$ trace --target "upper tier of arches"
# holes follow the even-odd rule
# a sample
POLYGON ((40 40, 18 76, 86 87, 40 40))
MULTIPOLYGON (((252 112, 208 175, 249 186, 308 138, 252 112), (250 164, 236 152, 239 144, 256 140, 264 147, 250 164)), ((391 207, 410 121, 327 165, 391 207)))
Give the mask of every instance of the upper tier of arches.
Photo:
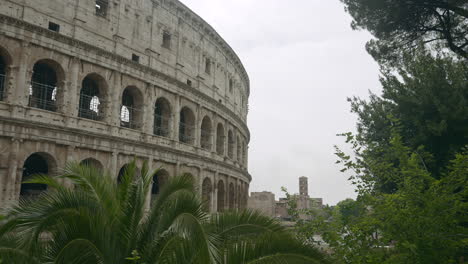
MULTIPOLYGON (((87 44, 88 46, 78 48, 87 50, 90 45, 101 53, 106 52, 121 57, 170 76, 186 84, 223 103, 245 121, 248 112, 247 99, 250 93, 249 77, 240 60, 233 50, 209 24, 177 0, 146 0, 136 1, 124 0, 111 3, 107 0, 27 0, 23 1, 8 1, 9 9, 18 11, 2 13, 27 24, 27 29, 40 30, 64 39, 68 42, 72 41, 76 44, 87 44)), ((15 23, 19 27, 22 23, 15 23)))
MULTIPOLYGON (((146 133, 150 133, 154 136, 175 140, 216 154, 246 167, 247 159, 245 150, 247 146, 247 136, 235 125, 215 112, 191 102, 189 98, 177 100, 161 91, 155 91, 153 95, 148 96, 148 89, 137 84, 133 84, 129 81, 121 83, 120 87, 116 87, 101 70, 84 72, 78 76, 76 91, 67 91, 70 77, 69 71, 64 69, 60 63, 53 59, 43 58, 31 61, 31 65, 23 65, 31 70, 25 81, 27 100, 26 106, 30 109, 39 109, 47 112, 63 114, 70 114, 79 119, 111 125, 113 120, 119 120, 114 124, 122 128, 146 133), (225 140, 225 134, 229 134, 229 141, 225 140), (70 96, 75 93, 76 97, 70 96)), ((9 86, 7 81, 13 77, 9 70, 12 60, 6 49, 0 46, 0 101, 8 101, 13 103, 18 98, 14 86, 9 86)))

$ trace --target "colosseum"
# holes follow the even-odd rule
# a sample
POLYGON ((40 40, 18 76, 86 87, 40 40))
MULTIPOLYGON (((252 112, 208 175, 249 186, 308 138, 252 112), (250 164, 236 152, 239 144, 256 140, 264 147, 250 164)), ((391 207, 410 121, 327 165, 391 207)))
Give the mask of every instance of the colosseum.
POLYGON ((200 17, 177 0, 1 0, 0 8, 0 207, 16 203, 22 197, 30 197, 47 190, 46 186, 21 183, 36 173, 57 174, 69 161, 76 161, 110 171, 116 178, 134 158, 139 166, 146 161, 152 171, 160 168, 154 177, 151 195, 157 195, 160 187, 168 177, 181 174, 191 174, 197 182, 199 191, 211 212, 245 207, 251 178, 247 169, 247 153, 250 136, 246 123, 248 110, 249 78, 240 60, 229 45, 200 17))

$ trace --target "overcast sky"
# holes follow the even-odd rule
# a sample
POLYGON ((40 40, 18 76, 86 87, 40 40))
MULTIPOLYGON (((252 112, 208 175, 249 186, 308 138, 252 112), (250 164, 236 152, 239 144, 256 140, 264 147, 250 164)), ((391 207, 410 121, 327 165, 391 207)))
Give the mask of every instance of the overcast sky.
POLYGON ((343 4, 336 0, 181 0, 190 8, 211 24, 238 54, 247 70, 251 80, 250 109, 248 120, 251 136, 249 148, 249 170, 253 179, 250 186, 250 191, 272 191, 278 196, 283 196, 280 189, 282 185, 293 193, 298 192, 298 177, 306 175, 309 179, 309 194, 313 197, 323 197, 325 203, 334 204, 343 199, 355 197, 353 188, 347 180, 347 176, 339 172, 340 167, 336 166, 333 145, 344 146, 344 141, 335 134, 355 130, 356 117, 351 114, 347 97, 355 95, 367 98, 369 90, 376 92, 380 91, 378 66, 365 51, 365 44, 371 37, 367 32, 352 31, 350 27, 351 18, 344 10, 343 4))

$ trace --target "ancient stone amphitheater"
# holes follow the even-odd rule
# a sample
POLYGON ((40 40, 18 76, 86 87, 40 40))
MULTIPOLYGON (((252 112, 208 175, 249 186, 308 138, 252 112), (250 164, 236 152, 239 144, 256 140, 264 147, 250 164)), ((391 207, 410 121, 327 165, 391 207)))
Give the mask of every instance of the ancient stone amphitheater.
POLYGON ((0 0, 0 206, 7 206, 22 197, 34 196, 46 190, 46 186, 21 183, 35 173, 57 174, 69 161, 77 161, 110 171, 118 178, 130 161, 136 159, 139 166, 146 160, 151 169, 161 168, 154 178, 151 195, 157 195, 160 187, 170 176, 190 173, 197 182, 201 194, 211 212, 246 206, 250 176, 247 170, 247 145, 250 137, 246 122, 248 109, 249 79, 239 59, 227 43, 201 18, 177 0, 0 0))

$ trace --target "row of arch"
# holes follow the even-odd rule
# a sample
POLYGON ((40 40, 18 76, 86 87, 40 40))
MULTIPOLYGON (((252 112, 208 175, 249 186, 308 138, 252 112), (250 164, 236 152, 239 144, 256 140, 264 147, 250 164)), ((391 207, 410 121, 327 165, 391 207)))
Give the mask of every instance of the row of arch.
MULTIPOLYGON (((247 190, 242 185, 237 185, 232 182, 227 185, 222 179, 218 180, 215 186, 210 178, 206 177, 202 182, 201 191, 201 197, 204 204, 204 209, 209 212, 214 211, 220 212, 226 209, 246 208, 247 203, 247 190), (212 208, 213 199, 216 195, 216 208, 212 208)), ((20 197, 30 199, 47 190, 47 186, 40 184, 22 183, 34 175, 39 174, 54 174, 57 169, 57 163, 54 158, 50 154, 42 152, 36 152, 27 157, 23 164, 23 168, 20 191, 20 197)), ((160 169, 153 176, 153 183, 151 189, 151 201, 155 200, 164 184, 169 180, 170 176, 168 170, 160 169)), ((99 170, 104 170, 103 165, 97 160, 93 158, 86 158, 79 163, 93 167, 99 170)), ((119 182, 129 165, 125 163, 118 172, 117 182, 119 182)), ((185 173, 190 176, 195 177, 189 173, 185 173)))
MULTIPOLYGON (((222 156, 226 155, 232 159, 236 158, 239 163, 244 163, 246 159, 246 145, 244 137, 230 129, 226 130, 221 122, 215 124, 208 115, 204 116, 199 128, 193 109, 185 105, 179 111, 177 131, 172 132, 174 117, 178 109, 173 109, 168 99, 159 96, 154 104, 153 123, 153 134, 157 136, 166 137, 174 136, 182 143, 198 146, 209 151, 213 151, 222 156), (197 129, 199 129, 199 141, 196 140, 197 129), (227 142, 227 151, 224 149, 227 142)), ((62 86, 64 82, 64 72, 60 65, 51 59, 41 59, 34 64, 29 87, 29 95, 28 106, 54 112, 59 110, 58 102, 62 96, 62 86)), ((108 121, 106 116, 110 111, 109 88, 105 78, 96 73, 89 73, 81 82, 78 109, 78 117, 98 121, 108 121)), ((143 110, 146 102, 141 90, 135 86, 128 86, 122 91, 120 106, 120 127, 141 130, 144 122, 143 110)), ((0 101, 4 98, 9 60, 0 47, 0 101)))

